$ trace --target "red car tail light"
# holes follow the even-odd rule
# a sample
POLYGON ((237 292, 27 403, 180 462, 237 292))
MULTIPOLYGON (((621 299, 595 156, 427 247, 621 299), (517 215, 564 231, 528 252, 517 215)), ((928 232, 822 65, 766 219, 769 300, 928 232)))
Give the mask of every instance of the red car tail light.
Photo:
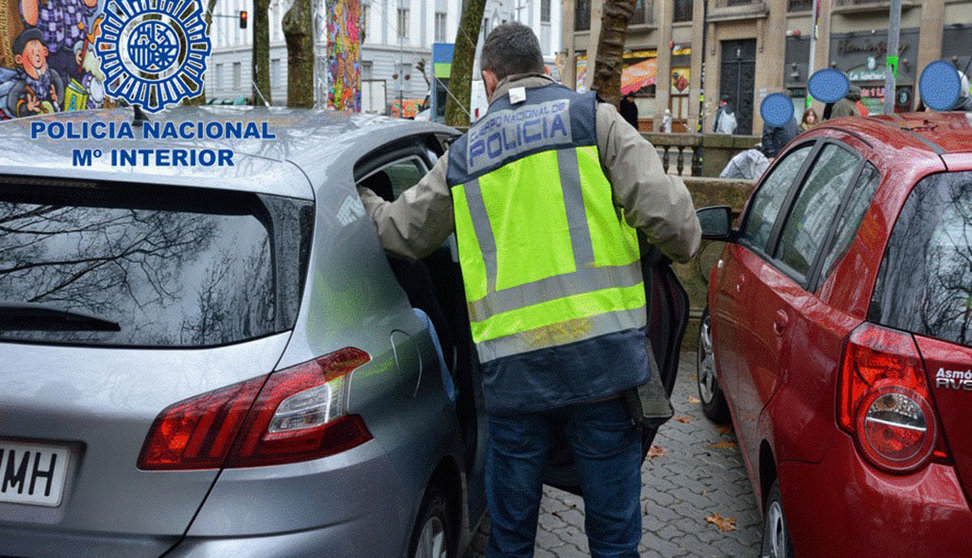
POLYGON ((194 397, 167 407, 156 419, 145 441, 138 463, 140 470, 176 470, 271 465, 315 459, 342 452, 369 441, 372 437, 360 416, 346 414, 347 374, 369 361, 370 356, 362 351, 349 347, 292 367, 194 397))
POLYGON ((246 417, 253 400, 266 380, 266 375, 199 395, 174 404, 163 410, 155 420, 146 438, 138 462, 138 469, 149 470, 202 469, 221 467, 246 417))
POLYGON ((924 466, 934 456, 947 457, 944 444, 938 435, 939 426, 933 409, 922 362, 913 338, 908 334, 865 323, 851 333, 845 346, 839 384, 837 412, 839 425, 854 436, 858 447, 863 456, 874 465, 891 472, 908 472, 924 466))

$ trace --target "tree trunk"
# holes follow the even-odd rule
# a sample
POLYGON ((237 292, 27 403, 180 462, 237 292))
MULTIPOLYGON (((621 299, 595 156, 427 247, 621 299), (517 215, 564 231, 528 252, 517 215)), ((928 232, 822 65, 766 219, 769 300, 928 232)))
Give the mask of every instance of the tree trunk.
POLYGON ((445 112, 445 124, 452 126, 468 126, 470 122, 469 113, 472 74, 474 66, 476 49, 476 39, 479 35, 485 7, 485 0, 465 0, 457 32, 449 82, 449 90, 451 94, 447 96, 445 112))
POLYGON ((253 81, 252 106, 264 106, 264 100, 267 104, 271 103, 269 40, 269 16, 270 0, 254 0, 252 63, 252 77, 253 81))
POLYGON ((314 108, 314 42, 313 37, 311 0, 295 0, 283 18, 282 25, 288 49, 288 90, 287 107, 314 108))
POLYGON ((628 23, 634 11, 636 0, 604 0, 601 24, 601 31, 596 53, 592 86, 604 100, 618 107, 621 96, 621 78, 625 37, 628 23))
MULTIPOLYGON (((206 11, 204 14, 205 23, 210 37, 214 36, 212 25, 212 14, 217 0, 208 0, 206 11)), ((205 105, 207 100, 205 90, 205 86, 203 86, 202 91, 200 95, 191 99, 188 99, 183 102, 184 105, 205 105)))

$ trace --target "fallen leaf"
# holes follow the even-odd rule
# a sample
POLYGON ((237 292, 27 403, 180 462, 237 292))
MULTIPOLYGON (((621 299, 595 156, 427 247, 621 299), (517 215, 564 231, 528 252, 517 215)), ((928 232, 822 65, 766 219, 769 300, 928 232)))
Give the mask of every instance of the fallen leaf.
POLYGON ((692 381, 696 381, 698 380, 698 376, 693 374, 693 375, 690 376, 690 378, 692 381))
POLYGON ((691 396, 688 397, 688 402, 693 403, 699 403, 701 402, 698 398, 691 396))
POLYGON ((654 445, 652 445, 648 451, 647 456, 651 458, 661 457, 665 455, 668 450, 654 445))
POLYGON ((720 514, 716 513, 705 518, 706 521, 717 526, 721 532, 725 532, 737 530, 736 524, 737 518, 723 518, 720 514))
POLYGON ((732 433, 733 431, 733 426, 731 425, 726 425, 724 426, 715 426, 716 430, 722 434, 727 435, 732 433))
POLYGON ((673 420, 683 423, 689 423, 691 420, 691 418, 686 416, 677 416, 673 417, 673 420))
POLYGON ((736 442, 730 442, 724 441, 722 442, 713 443, 707 444, 712 447, 723 449, 732 449, 736 448, 736 442))
POLYGON ((704 496, 707 494, 707 490, 705 489, 704 488, 701 492, 701 495, 704 496))

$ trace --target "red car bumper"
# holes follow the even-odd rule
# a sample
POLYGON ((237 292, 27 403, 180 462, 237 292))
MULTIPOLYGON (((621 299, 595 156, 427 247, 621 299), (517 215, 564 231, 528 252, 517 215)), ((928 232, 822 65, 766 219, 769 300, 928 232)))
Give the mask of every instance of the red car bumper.
POLYGON ((814 464, 784 460, 778 466, 784 509, 797 557, 829 557, 882 558, 926 556, 938 558, 972 556, 972 512, 953 467, 934 463, 914 474, 902 476, 883 473, 866 464, 858 454, 850 437, 840 434, 821 462, 814 464))

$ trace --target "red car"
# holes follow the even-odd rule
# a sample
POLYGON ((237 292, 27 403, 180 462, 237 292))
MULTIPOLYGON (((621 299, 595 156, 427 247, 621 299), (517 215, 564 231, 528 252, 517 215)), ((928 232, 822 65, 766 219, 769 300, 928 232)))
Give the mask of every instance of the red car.
POLYGON ((715 421, 733 421, 755 493, 764 515, 762 556, 853 557, 972 557, 972 168, 972 113, 920 114, 829 121, 796 138, 765 173, 733 230, 728 207, 700 209, 704 238, 728 241, 710 277, 707 308, 700 331, 698 385, 706 416, 715 421))

